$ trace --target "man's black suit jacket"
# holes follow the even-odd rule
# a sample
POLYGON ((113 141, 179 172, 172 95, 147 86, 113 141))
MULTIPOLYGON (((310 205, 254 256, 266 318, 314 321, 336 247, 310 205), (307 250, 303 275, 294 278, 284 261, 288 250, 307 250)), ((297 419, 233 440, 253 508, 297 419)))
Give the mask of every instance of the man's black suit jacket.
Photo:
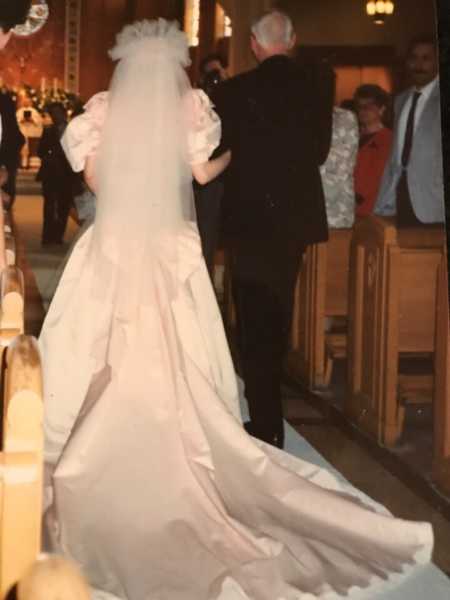
POLYGON ((14 171, 17 169, 20 163, 20 150, 25 142, 25 138, 20 131, 17 121, 15 104, 9 94, 4 93, 0 93, 0 113, 2 121, 2 137, 0 145, 0 164, 5 165, 7 170, 14 171))
POLYGON ((326 212, 319 167, 326 159, 330 147, 333 97, 331 77, 324 77, 322 82, 311 69, 301 68, 286 56, 278 55, 265 60, 255 69, 227 81, 219 86, 213 100, 222 122, 222 150, 229 148, 232 152, 232 162, 226 173, 226 186, 224 208, 224 229, 227 234, 242 239, 291 239, 308 244, 326 240, 328 236, 326 212))

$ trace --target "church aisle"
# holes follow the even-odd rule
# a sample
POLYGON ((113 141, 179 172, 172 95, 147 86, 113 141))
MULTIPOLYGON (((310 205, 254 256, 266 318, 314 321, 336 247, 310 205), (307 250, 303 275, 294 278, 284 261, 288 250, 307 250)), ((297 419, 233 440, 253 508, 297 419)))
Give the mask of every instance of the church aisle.
MULTIPOLYGON (((35 193, 31 195, 18 195, 13 208, 13 217, 18 234, 19 244, 25 254, 25 260, 34 275, 35 281, 44 309, 48 308, 54 286, 53 279, 56 270, 66 254, 73 238, 79 227, 69 218, 64 245, 60 246, 53 245, 43 248, 40 243, 41 237, 42 215, 42 196, 35 193)), ((33 297, 26 300, 30 302, 33 297)))

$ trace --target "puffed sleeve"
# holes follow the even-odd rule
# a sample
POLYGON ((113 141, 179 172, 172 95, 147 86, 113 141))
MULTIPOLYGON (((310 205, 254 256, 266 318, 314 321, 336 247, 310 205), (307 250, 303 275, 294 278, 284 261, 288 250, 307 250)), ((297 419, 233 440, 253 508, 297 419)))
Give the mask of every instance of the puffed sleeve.
POLYGON ((61 144, 68 160, 73 170, 77 172, 83 171, 87 157, 95 153, 98 147, 104 122, 107 114, 108 98, 108 92, 102 92, 93 96, 84 107, 85 112, 71 120, 66 129, 61 140, 61 144))
POLYGON ((200 164, 205 162, 209 159, 213 152, 219 145, 221 137, 221 122, 218 116, 214 110, 211 102, 207 95, 201 90, 192 90, 189 95, 187 104, 188 116, 188 159, 190 164, 200 164))

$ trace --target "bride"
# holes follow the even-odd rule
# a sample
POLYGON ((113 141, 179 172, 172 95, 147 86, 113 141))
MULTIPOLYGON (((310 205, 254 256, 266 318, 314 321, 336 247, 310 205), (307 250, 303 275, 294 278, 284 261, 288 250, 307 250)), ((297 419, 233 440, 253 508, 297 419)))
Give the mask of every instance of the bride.
POLYGON ((410 565, 429 561, 432 547, 431 526, 395 519, 379 505, 370 505, 328 472, 248 436, 241 424, 236 381, 215 299, 202 256, 192 205, 192 174, 204 184, 228 166, 229 153, 208 161, 220 138, 220 123, 204 93, 191 90, 183 67, 188 64, 187 40, 174 24, 160 20, 139 22, 124 29, 110 55, 119 62, 109 92, 95 96, 87 105, 85 113, 71 122, 63 141, 74 169, 83 171, 98 199, 96 221, 78 242, 69 261, 45 321, 40 339, 44 367, 46 462, 50 475, 46 520, 50 548, 76 559, 100 597, 116 597, 126 600, 283 600, 369 596, 410 565))

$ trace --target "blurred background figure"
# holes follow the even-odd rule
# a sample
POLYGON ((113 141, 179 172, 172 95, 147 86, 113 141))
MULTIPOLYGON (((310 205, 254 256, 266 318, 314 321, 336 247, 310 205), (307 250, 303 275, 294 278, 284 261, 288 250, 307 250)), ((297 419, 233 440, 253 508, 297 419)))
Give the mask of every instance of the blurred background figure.
POLYGON ((348 98, 341 101, 339 107, 340 105, 340 108, 353 112, 356 112, 355 107, 354 99, 348 98))
POLYGON ((358 127, 357 120, 353 112, 339 107, 334 107, 333 112, 331 147, 326 162, 320 167, 323 189, 325 197, 328 226, 332 228, 350 228, 354 224, 355 198, 353 175, 358 147, 358 127))
POLYGON ((0 145, 0 165, 6 168, 7 174, 7 179, 6 183, 2 185, 2 189, 7 195, 9 199, 8 204, 4 206, 10 211, 14 202, 16 193, 16 180, 17 170, 20 164, 20 156, 21 150, 25 143, 25 138, 18 127, 15 104, 9 93, 0 93, 0 114, 2 126, 2 133, 0 145))
POLYGON ((372 213, 377 198, 384 169, 390 153, 392 142, 392 131, 387 126, 389 119, 390 98, 387 92, 377 85, 371 84, 366 84, 357 88, 354 95, 354 103, 360 127, 360 135, 359 148, 354 175, 354 179, 356 198, 356 215, 361 218, 372 213))
POLYGON ((41 166, 36 178, 41 181, 44 200, 42 239, 42 245, 55 244, 62 244, 66 227, 69 212, 73 202, 73 173, 62 148, 60 141, 67 125, 66 111, 61 103, 53 103, 48 108, 48 112, 52 121, 52 125, 46 127, 39 144, 38 155, 41 159, 41 166))
POLYGON ((0 50, 3 50, 10 40, 12 34, 12 30, 16 25, 24 23, 26 19, 31 6, 31 0, 3 0, 0 3, 0 50))
POLYGON ((412 85, 406 90, 395 98, 394 145, 382 179, 375 209, 375 213, 386 216, 396 216, 397 227, 418 227, 440 225, 445 222, 445 212, 443 178, 442 139, 438 54, 435 35, 423 35, 416 38, 410 43, 406 58, 406 70, 412 85))
POLYGON ((23 104, 17 111, 16 116, 19 128, 25 139, 25 143, 22 148, 21 153, 21 166, 28 169, 31 165, 30 163, 32 157, 37 155, 37 149, 39 144, 39 140, 43 134, 44 124, 41 114, 31 105, 31 101, 27 98, 23 99, 23 104))
MULTIPOLYGON (((219 243, 219 233, 222 201, 224 190, 223 174, 204 186, 194 183, 194 191, 197 220, 202 246, 202 250, 211 280, 214 285, 214 263, 215 253, 219 243)), ((200 64, 200 75, 199 86, 207 94, 209 98, 213 99, 215 91, 222 81, 228 78, 224 61, 218 54, 210 54, 203 59, 200 64)))
POLYGON ((208 88, 207 90, 208 82, 212 82, 212 85, 219 83, 228 78, 227 66, 224 60, 218 53, 208 55, 200 62, 200 79, 199 86, 210 96, 208 88))

